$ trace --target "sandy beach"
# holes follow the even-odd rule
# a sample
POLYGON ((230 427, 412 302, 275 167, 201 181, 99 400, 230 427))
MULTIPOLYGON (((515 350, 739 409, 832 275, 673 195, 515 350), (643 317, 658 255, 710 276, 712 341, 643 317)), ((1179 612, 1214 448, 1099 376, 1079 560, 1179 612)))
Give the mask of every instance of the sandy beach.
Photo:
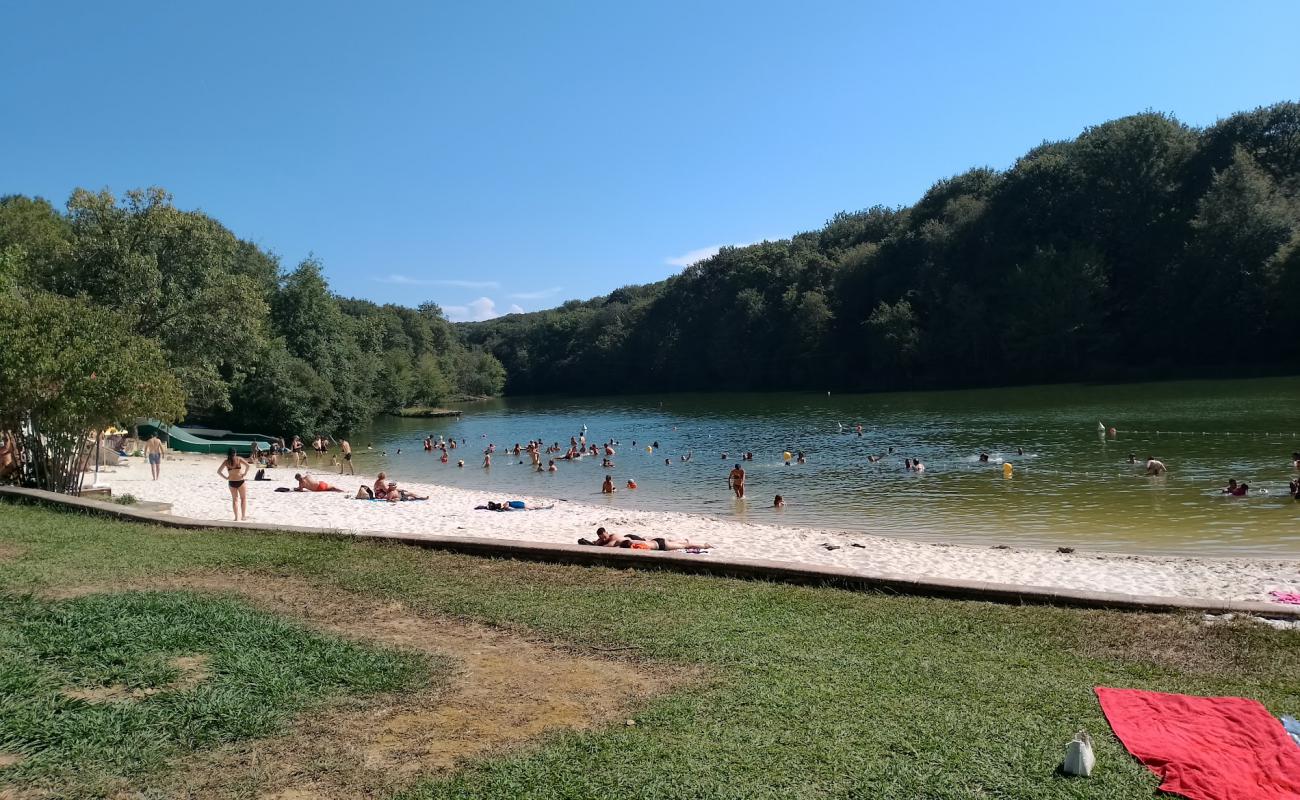
MULTIPOLYGON (((782 561, 839 567, 869 573, 886 573, 1135 594, 1269 602, 1271 590, 1300 591, 1300 561, 1221 558, 1158 557, 1086 552, 1065 553, 1043 550, 921 542, 842 531, 742 523, 700 515, 603 507, 538 497, 507 496, 423 483, 409 483, 392 474, 402 487, 430 498, 426 501, 390 503, 354 499, 358 485, 374 483, 375 475, 342 476, 323 470, 312 474, 345 490, 341 493, 274 492, 277 487, 293 487, 293 467, 268 470, 269 481, 249 482, 249 522, 326 527, 346 532, 388 532, 419 536, 466 536, 567 543, 592 536, 599 525, 621 534, 683 538, 716 546, 711 554, 782 561), (544 510, 500 513, 474 509, 488 501, 505 499, 555 507, 544 510)), ((123 466, 101 468, 97 485, 111 488, 114 496, 129 494, 140 500, 170 503, 174 515, 209 520, 232 520, 229 492, 216 472, 220 458, 171 452, 163 463, 160 480, 152 481, 144 458, 132 458, 123 466)))

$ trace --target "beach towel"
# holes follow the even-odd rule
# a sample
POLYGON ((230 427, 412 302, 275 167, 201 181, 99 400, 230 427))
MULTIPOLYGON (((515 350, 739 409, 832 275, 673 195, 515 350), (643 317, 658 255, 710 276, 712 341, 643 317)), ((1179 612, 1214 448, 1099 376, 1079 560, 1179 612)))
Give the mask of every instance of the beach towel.
POLYGON ((1300 592, 1287 592, 1274 590, 1269 593, 1274 601, 1285 604, 1300 605, 1300 592))
POLYGON ((1159 789, 1194 800, 1300 800, 1300 749, 1291 742, 1280 722, 1255 700, 1232 697, 1200 697, 1135 690, 1095 687, 1104 714, 1118 738, 1135 757, 1162 779, 1159 789))

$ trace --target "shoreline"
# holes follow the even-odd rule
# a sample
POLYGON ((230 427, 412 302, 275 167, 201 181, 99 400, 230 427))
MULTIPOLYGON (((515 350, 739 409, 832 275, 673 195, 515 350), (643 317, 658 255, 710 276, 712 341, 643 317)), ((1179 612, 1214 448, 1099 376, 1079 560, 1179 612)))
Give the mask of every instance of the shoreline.
MULTIPOLYGON (((1268 591, 1300 592, 1300 560, 1213 556, 1163 556, 1084 551, 1065 553, 1045 549, 929 542, 846 531, 740 522, 680 512, 601 507, 576 501, 480 491, 423 482, 399 482, 399 486, 431 498, 426 501, 390 503, 354 499, 358 485, 374 483, 374 474, 343 476, 321 470, 313 474, 345 491, 327 493, 275 492, 274 488, 293 486, 294 467, 268 469, 269 481, 248 481, 249 523, 326 527, 348 532, 398 533, 409 536, 467 536, 573 545, 602 525, 617 533, 682 538, 715 545, 714 553, 731 558, 757 559, 864 572, 1138 595, 1273 603, 1268 591), (522 499, 531 504, 554 506, 545 510, 500 513, 474 510, 487 500, 522 499)), ((130 458, 125 466, 101 468, 97 486, 110 488, 116 498, 128 493, 140 500, 169 503, 175 515, 220 522, 233 522, 229 493, 215 471, 221 457, 170 452, 155 483, 143 458, 130 458)))

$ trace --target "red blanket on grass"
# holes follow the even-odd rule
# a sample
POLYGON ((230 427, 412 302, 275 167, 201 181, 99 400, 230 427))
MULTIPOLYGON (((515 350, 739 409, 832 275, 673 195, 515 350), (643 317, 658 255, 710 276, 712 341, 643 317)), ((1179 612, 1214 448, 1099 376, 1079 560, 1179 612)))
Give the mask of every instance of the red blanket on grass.
POLYGON ((1288 738, 1281 723, 1256 701, 1233 697, 1201 697, 1132 690, 1095 687, 1101 707, 1116 736, 1133 755, 1162 779, 1161 790, 1196 800, 1300 800, 1300 748, 1288 738))

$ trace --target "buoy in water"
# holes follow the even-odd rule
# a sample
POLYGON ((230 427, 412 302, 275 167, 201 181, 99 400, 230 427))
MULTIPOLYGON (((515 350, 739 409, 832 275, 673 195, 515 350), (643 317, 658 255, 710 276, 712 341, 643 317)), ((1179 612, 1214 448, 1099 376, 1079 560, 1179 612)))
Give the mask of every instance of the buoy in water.
POLYGON ((1014 466, 1009 462, 1004 462, 1002 466, 1002 470, 1004 478, 1010 478, 1013 476, 1014 466))

